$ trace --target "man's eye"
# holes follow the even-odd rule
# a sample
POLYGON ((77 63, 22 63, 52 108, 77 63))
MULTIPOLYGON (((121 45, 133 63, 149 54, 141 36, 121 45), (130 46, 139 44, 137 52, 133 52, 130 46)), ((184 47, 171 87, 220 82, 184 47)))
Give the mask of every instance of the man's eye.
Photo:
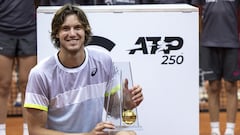
POLYGON ((62 30, 66 31, 70 29, 68 27, 64 27, 63 26, 62 30))
POLYGON ((75 29, 77 30, 81 30, 83 28, 80 26, 76 26, 75 29))

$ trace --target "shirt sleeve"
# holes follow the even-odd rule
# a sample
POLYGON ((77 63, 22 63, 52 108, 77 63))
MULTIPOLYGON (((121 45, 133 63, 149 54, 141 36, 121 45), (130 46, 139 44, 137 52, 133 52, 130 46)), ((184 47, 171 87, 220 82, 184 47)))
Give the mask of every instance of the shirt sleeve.
POLYGON ((46 111, 48 111, 49 101, 47 91, 47 84, 44 80, 43 75, 40 74, 42 73, 37 72, 36 69, 32 69, 29 75, 28 83, 27 84, 25 98, 24 107, 27 108, 32 108, 41 110, 46 111))

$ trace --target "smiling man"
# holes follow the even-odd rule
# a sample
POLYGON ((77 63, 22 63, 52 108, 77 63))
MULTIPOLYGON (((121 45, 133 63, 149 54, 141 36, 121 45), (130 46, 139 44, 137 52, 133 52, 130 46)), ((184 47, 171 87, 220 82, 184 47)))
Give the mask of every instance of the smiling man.
MULTIPOLYGON (((41 62, 31 70, 27 86, 26 97, 24 107, 27 108, 27 112, 30 135, 108 135, 109 133, 104 132, 104 129, 113 129, 116 127, 110 122, 102 121, 102 115, 105 99, 105 95, 110 92, 112 95, 112 90, 115 90, 119 84, 117 82, 118 75, 112 61, 110 56, 98 50, 84 47, 89 41, 92 34, 90 25, 86 16, 82 10, 75 6, 67 4, 57 11, 52 21, 52 29, 51 38, 54 45, 59 51, 54 55, 46 59, 41 62)), ((128 90, 132 93, 131 104, 134 107, 138 106, 143 100, 142 89, 138 84, 132 88, 128 90)), ((134 131, 122 131, 115 134, 122 135, 134 135, 134 131)))

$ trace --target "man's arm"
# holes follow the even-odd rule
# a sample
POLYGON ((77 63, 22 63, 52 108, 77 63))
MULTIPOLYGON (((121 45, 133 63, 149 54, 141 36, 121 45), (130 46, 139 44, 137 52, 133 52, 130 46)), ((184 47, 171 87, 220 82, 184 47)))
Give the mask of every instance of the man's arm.
POLYGON ((26 108, 27 114, 27 120, 28 124, 29 132, 30 135, 91 135, 89 134, 70 134, 57 131, 48 129, 46 128, 47 116, 47 112, 45 111, 40 110, 36 109, 26 108))
POLYGON ((103 129, 107 128, 112 129, 114 128, 114 125, 112 123, 108 122, 102 122, 98 123, 94 129, 88 133, 66 133, 54 130, 48 129, 46 128, 47 118, 47 112, 45 111, 39 110, 37 109, 25 108, 27 113, 27 119, 29 131, 29 135, 91 135, 104 134, 104 133, 103 129))
POLYGON ((36 109, 27 108, 26 111, 27 109, 27 120, 28 124, 29 132, 30 135, 64 135, 66 134, 57 131, 46 129, 47 116, 47 112, 45 111, 40 110, 36 109))

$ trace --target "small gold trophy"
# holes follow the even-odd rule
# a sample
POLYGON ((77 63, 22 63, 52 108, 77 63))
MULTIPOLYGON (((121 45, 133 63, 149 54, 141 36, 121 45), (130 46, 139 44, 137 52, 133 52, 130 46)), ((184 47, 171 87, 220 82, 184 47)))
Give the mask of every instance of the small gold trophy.
POLYGON ((106 131, 111 131, 132 130, 140 130, 141 126, 139 125, 137 109, 135 106, 135 104, 132 100, 132 96, 133 96, 129 90, 127 89, 133 87, 133 84, 132 75, 130 62, 116 62, 114 63, 117 73, 118 81, 119 87, 114 90, 114 91, 109 93, 106 98, 105 106, 106 112, 106 121, 110 121, 114 124, 116 128, 114 129, 106 129, 106 131))

